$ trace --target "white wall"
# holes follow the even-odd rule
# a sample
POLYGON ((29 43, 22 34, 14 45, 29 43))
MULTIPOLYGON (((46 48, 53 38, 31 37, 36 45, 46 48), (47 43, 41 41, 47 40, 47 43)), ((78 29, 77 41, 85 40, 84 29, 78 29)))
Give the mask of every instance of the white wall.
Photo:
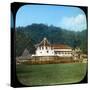
POLYGON ((47 49, 46 49, 45 45, 43 48, 41 47, 42 48, 38 47, 36 51, 36 56, 50 56, 54 55, 54 50, 51 49, 51 47, 47 47, 47 49), (48 52, 47 53, 47 51, 48 51, 48 52))
POLYGON ((54 51, 72 51, 72 49, 54 49, 54 51))
POLYGON ((72 49, 51 49, 51 47, 47 47, 47 49, 46 49, 45 45, 44 47, 38 47, 36 51, 36 56, 50 56, 57 55, 55 56, 60 56, 64 57, 62 56, 71 57, 72 56, 71 52, 70 54, 66 53, 65 55, 65 52, 64 53, 62 52, 61 51, 67 51, 72 52, 72 49), (58 51, 59 52, 60 51, 60 53, 57 53, 57 54, 53 51, 58 51), (47 51, 48 51, 48 52, 47 53, 47 51))

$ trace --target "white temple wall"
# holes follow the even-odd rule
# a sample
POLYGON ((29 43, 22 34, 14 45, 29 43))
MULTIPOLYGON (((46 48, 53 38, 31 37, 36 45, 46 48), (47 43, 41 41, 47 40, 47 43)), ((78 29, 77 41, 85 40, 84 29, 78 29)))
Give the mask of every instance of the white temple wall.
POLYGON ((57 56, 66 57, 71 57, 73 55, 71 54, 56 54, 57 56))
POLYGON ((42 50, 42 48, 37 48, 36 53, 37 56, 49 56, 54 55, 54 50, 50 50, 52 49, 50 47, 46 47, 48 48, 46 49, 45 45, 42 50))
POLYGON ((72 55, 72 49, 51 49, 51 47, 46 46, 48 47, 42 46, 44 47, 38 47, 36 51, 36 56, 55 56, 53 55, 57 56, 66 57, 71 57, 72 55))
POLYGON ((54 51, 72 51, 72 49, 54 49, 54 51))

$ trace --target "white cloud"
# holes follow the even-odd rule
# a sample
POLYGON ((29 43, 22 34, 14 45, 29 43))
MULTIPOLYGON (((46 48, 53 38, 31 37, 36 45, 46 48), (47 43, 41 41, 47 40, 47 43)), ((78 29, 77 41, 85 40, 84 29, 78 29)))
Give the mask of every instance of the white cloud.
POLYGON ((65 29, 77 31, 80 31, 87 28, 86 20, 86 16, 82 14, 78 14, 80 15, 69 17, 64 17, 61 19, 60 26, 61 27, 65 29))

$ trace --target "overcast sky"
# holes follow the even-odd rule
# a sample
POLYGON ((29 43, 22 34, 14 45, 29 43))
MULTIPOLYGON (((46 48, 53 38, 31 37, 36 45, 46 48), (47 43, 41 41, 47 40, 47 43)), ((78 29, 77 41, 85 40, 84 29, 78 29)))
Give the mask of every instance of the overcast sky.
POLYGON ((86 17, 84 13, 81 9, 76 7, 63 6, 59 6, 43 5, 25 5, 21 7, 18 11, 16 17, 16 27, 21 26, 31 25, 33 23, 42 23, 44 24, 57 26, 65 29, 77 31, 80 31, 87 28, 86 21, 86 17))

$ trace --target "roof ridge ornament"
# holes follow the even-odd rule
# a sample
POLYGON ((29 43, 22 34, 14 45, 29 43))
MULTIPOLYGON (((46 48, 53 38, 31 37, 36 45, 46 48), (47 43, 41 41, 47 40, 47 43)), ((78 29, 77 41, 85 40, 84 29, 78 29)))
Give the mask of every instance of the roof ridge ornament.
POLYGON ((47 40, 46 36, 45 38, 44 36, 44 40, 47 40))
POLYGON ((44 45, 45 47, 45 42, 47 39, 45 36, 43 40, 44 40, 44 45))

